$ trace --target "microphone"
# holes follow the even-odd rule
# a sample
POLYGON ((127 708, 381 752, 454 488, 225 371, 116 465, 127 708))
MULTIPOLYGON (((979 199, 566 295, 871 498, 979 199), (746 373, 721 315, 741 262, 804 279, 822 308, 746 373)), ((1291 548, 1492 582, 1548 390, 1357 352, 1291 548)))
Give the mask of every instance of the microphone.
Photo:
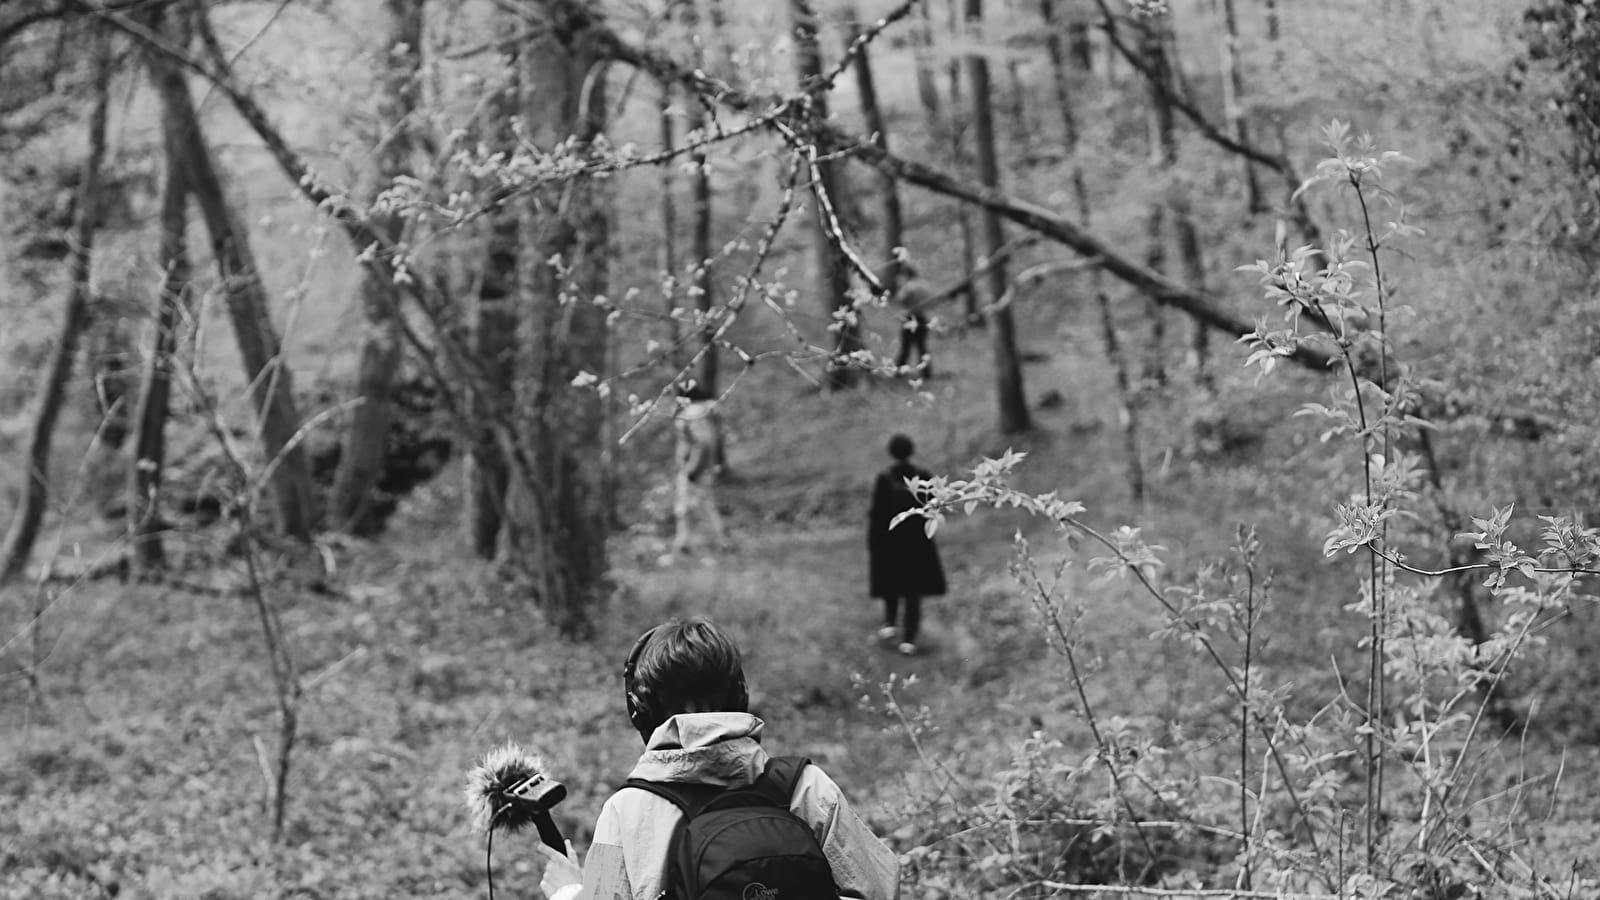
POLYGON ((542 842, 564 856, 567 852, 566 842, 550 813, 551 809, 565 799, 567 791, 564 785, 545 775, 543 760, 509 740, 504 746, 493 749, 478 764, 469 770, 464 793, 477 825, 487 832, 498 830, 516 832, 531 824, 536 827, 542 842))

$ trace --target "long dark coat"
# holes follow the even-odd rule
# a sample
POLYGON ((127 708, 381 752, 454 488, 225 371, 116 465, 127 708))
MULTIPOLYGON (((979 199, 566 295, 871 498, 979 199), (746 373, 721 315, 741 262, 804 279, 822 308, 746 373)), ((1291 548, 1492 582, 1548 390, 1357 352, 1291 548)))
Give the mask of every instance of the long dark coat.
POLYGON ((931 474, 908 462, 900 461, 878 474, 875 480, 869 516, 868 538, 870 595, 877 597, 933 596, 944 594, 948 587, 936 545, 925 533, 925 520, 920 516, 909 516, 891 530, 889 526, 895 516, 920 504, 906 484, 906 478, 928 478, 931 474))

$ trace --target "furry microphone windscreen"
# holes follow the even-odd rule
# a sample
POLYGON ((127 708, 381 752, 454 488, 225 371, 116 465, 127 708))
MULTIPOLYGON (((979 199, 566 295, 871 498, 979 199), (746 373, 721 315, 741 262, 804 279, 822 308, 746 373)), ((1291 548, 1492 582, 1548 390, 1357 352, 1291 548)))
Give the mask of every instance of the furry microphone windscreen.
POLYGON ((478 765, 469 770, 464 794, 476 824, 485 831, 498 830, 515 831, 537 823, 536 818, 564 799, 566 790, 560 783, 547 778, 544 773, 544 762, 539 756, 528 752, 509 740, 504 746, 491 750, 478 765))

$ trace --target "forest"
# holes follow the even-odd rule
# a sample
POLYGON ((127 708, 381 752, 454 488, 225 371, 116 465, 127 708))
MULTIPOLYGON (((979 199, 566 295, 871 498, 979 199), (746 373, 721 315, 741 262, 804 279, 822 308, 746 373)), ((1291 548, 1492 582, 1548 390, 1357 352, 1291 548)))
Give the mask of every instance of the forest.
POLYGON ((308 898, 541 896, 535 834, 485 829, 468 774, 508 741, 535 752, 568 794, 552 815, 580 850, 640 751, 622 701, 623 657, 639 633, 668 618, 708 615, 739 640, 765 746, 822 764, 900 860, 900 898, 1572 900, 1600 895, 1600 676, 1591 653, 1600 627, 1600 230, 1600 1, 1573 0, 0 0, 0 898, 308 898), (896 649, 868 583, 868 503, 894 434, 915 442, 917 508, 896 521, 938 544, 949 590, 924 599, 921 637, 896 649))

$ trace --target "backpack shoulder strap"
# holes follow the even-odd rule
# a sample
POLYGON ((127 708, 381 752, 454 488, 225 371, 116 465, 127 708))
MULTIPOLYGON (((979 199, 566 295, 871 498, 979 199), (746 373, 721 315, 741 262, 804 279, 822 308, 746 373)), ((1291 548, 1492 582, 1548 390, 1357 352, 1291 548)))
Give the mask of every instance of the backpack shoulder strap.
POLYGON ((622 786, 640 789, 670 801, 682 811, 686 821, 696 815, 723 790, 719 786, 676 782, 658 782, 635 778, 630 778, 622 786))
POLYGON ((811 762, 808 757, 771 757, 762 774, 750 788, 765 796, 774 805, 787 809, 801 773, 811 762))
POLYGON ((806 757, 771 757, 758 779, 747 787, 730 789, 714 785, 677 782, 658 782, 635 778, 628 779, 623 786, 641 789, 670 801, 683 812, 686 820, 694 818, 715 800, 725 796, 730 798, 730 805, 744 805, 745 799, 752 792, 775 807, 787 808, 801 773, 812 762, 806 757))

